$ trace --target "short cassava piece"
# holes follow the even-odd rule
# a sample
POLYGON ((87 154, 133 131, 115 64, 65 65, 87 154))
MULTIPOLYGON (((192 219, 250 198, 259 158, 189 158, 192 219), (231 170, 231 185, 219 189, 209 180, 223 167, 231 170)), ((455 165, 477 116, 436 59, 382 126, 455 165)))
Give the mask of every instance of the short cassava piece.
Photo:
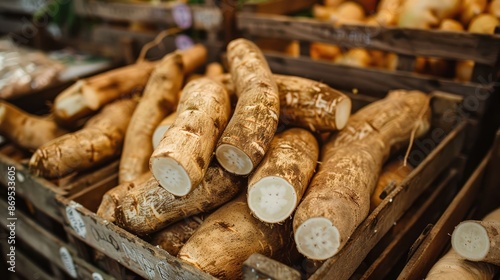
POLYGON ((229 172, 240 175, 247 175, 259 164, 268 149, 278 126, 280 105, 279 95, 277 87, 268 65, 260 49, 253 43, 245 39, 236 39, 229 43, 227 49, 229 68, 236 91, 239 97, 233 114, 217 145, 216 156, 220 164, 229 172))

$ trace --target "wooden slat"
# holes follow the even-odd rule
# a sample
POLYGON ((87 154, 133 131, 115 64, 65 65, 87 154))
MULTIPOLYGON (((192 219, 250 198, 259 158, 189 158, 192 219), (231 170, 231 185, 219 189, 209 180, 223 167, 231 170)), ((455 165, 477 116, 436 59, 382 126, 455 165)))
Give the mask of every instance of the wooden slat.
MULTIPOLYGON (((20 164, 5 156, 0 154, 0 169, 3 172, 7 172, 8 168, 15 167, 16 178, 15 182, 16 192, 16 196, 19 196, 29 201, 37 208, 44 213, 58 222, 62 223, 62 219, 59 207, 56 203, 55 198, 56 195, 65 195, 66 192, 52 184, 52 183, 42 178, 36 177, 29 173, 29 170, 20 164)), ((9 181, 8 176, 0 176, 0 184, 6 187, 9 181)))
POLYGON ((366 26, 350 26, 334 27, 331 23, 305 18, 296 18, 274 15, 259 15, 248 13, 240 13, 237 19, 238 28, 245 34, 258 36, 329 43, 351 48, 358 47, 374 49, 406 55, 436 57, 458 60, 471 60, 488 65, 495 65, 499 57, 500 41, 500 36, 496 35, 473 34, 465 32, 447 32, 441 31, 398 28, 389 28, 366 26))
POLYGON ((243 279, 247 280, 260 279, 288 280, 301 280, 301 275, 298 271, 280 263, 276 261, 259 254, 252 254, 243 264, 243 279))
POLYGON ((488 194, 480 204, 478 211, 478 215, 481 217, 485 215, 500 205, 498 203, 500 200, 500 175, 498 169, 500 165, 500 130, 498 130, 496 134, 495 140, 491 149, 491 157, 488 165, 486 169, 485 178, 483 183, 484 185, 484 192, 482 193, 488 194))
POLYGON ((16 253, 16 264, 20 269, 19 274, 23 275, 26 279, 49 280, 53 280, 54 278, 53 276, 49 275, 44 271, 35 263, 30 260, 28 256, 30 254, 26 254, 21 251, 17 252, 16 253))
POLYGON ((268 14, 274 14, 285 15, 290 14, 304 10, 310 7, 319 1, 313 0, 296 0, 292 1, 286 0, 272 0, 259 3, 245 3, 242 8, 243 12, 255 13, 268 14))
POLYGON ((410 73, 386 71, 372 69, 352 67, 313 60, 308 58, 293 58, 285 55, 266 53, 265 56, 270 67, 273 72, 281 74, 294 75, 324 82, 338 89, 351 92, 355 89, 361 94, 377 95, 379 97, 384 97, 389 90, 397 89, 420 90, 426 92, 440 91, 447 92, 459 95, 463 97, 466 104, 459 108, 460 117, 465 118, 475 116, 481 116, 485 113, 486 107, 486 103, 494 92, 493 85, 481 85, 469 83, 466 84, 437 79, 410 73))
POLYGON ((376 253, 377 257, 359 279, 362 280, 375 279, 385 279, 410 246, 427 223, 432 222, 438 219, 437 215, 443 212, 447 202, 451 201, 450 195, 453 195, 457 182, 458 171, 451 169, 440 183, 435 186, 429 196, 421 197, 422 203, 412 207, 393 228, 393 234, 387 235, 383 238, 390 242, 387 244, 383 244, 384 249, 380 252, 376 253))
POLYGON ((447 135, 445 139, 437 146, 393 192, 388 195, 379 207, 375 209, 357 229, 343 249, 335 256, 327 260, 310 278, 311 280, 324 279, 327 277, 331 279, 348 279, 362 262, 369 252, 381 239, 415 201, 429 186, 437 177, 442 171, 446 169, 459 154, 463 146, 465 134, 465 123, 462 122, 457 128, 447 135))
POLYGON ((410 259, 398 278, 398 280, 412 280, 423 279, 434 263, 435 263, 450 240, 450 235, 457 224, 462 221, 471 208, 481 190, 481 184, 485 170, 491 157, 491 151, 485 158, 474 172, 443 214, 437 223, 433 227, 410 259))
POLYGON ((80 0, 75 0, 74 2, 75 12, 79 15, 83 16, 98 17, 115 20, 153 22, 157 22, 167 24, 174 27, 176 23, 173 16, 172 9, 176 4, 168 3, 162 3, 154 5, 154 4, 142 2, 131 3, 115 2, 100 1, 80 0))
POLYGON ((142 277, 150 279, 164 279, 166 280, 177 279, 181 280, 186 279, 215 279, 210 275, 203 272, 189 264, 169 254, 165 251, 159 248, 155 247, 121 228, 104 220, 78 203, 65 197, 58 197, 65 218, 65 222, 69 225, 67 230, 72 234, 98 251, 115 260, 142 277))
POLYGON ((6 210, 8 206, 6 201, 0 199, 0 208, 6 211, 0 211, 0 223, 3 228, 7 228, 8 223, 14 222, 15 224, 16 242, 21 242, 37 252, 59 268, 68 271, 67 266, 64 262, 61 256, 61 251, 64 247, 71 257, 73 265, 75 264, 76 274, 79 279, 93 279, 93 274, 97 273, 101 275, 103 279, 114 279, 100 270, 85 262, 79 258, 74 250, 70 245, 66 244, 38 225, 30 218, 17 209, 15 212, 15 217, 18 220, 9 220, 11 218, 6 210))

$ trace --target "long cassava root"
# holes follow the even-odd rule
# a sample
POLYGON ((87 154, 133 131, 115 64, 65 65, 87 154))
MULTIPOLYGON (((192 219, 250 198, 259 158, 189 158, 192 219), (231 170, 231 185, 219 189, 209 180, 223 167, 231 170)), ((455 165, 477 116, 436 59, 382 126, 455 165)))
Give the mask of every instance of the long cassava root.
POLYGON ((276 223, 281 222, 290 217, 301 199, 314 172, 318 158, 319 150, 317 139, 311 133, 304 129, 298 128, 292 128, 280 133, 275 136, 267 153, 264 158, 249 179, 247 202, 253 214, 262 221, 270 223, 276 223))
POLYGON ((243 262, 254 253, 259 253, 266 256, 288 262, 293 255, 293 239, 290 235, 291 227, 290 219, 281 225, 277 224, 270 226, 253 217, 250 212, 243 192, 239 197, 224 205, 206 218, 203 223, 188 241, 184 245, 178 253, 179 258, 220 279, 241 279, 243 262))
POLYGON ((179 96, 185 75, 189 73, 204 63, 206 59, 206 49, 200 45, 196 45, 191 48, 180 51, 176 51, 165 56, 156 67, 148 81, 142 97, 132 118, 129 127, 127 131, 120 164, 119 173, 119 181, 122 182, 132 180, 141 174, 149 170, 149 160, 154 150, 151 141, 155 129, 162 120, 168 115, 174 112, 179 101, 179 96), (142 149, 136 149, 139 145, 142 149))
POLYGON ((220 83, 208 78, 200 78, 190 82, 184 87, 177 111, 177 116, 172 125, 167 131, 150 158, 150 167, 151 171, 162 187, 177 196, 184 196, 199 185, 202 180, 211 160, 215 147, 220 135, 229 121, 231 110, 230 98, 226 90, 220 83))
POLYGON ((169 114, 175 110, 178 102, 178 94, 181 89, 184 77, 183 70, 182 58, 179 53, 176 52, 166 55, 156 67, 147 83, 146 87, 136 110, 132 116, 125 138, 123 150, 121 157, 119 171, 119 183, 133 180, 138 176, 148 171, 149 158, 153 151, 151 140, 154 130, 161 121, 169 114))
MULTIPOLYGON (((343 129, 347 123, 350 115, 352 106, 350 98, 341 92, 334 89, 323 83, 305 78, 293 76, 273 74, 278 88, 280 99, 280 114, 279 121, 285 125, 291 125, 309 129, 314 132, 317 131, 334 131, 343 129)), ((235 89, 229 74, 225 74, 214 78, 222 83, 228 91, 235 94, 235 89)))
POLYGON ((138 102, 134 99, 125 99, 109 104, 104 107, 100 113, 91 118, 81 130, 61 136, 41 146, 32 156, 29 163, 29 167, 33 174, 48 178, 55 178, 64 176, 74 172, 84 170, 111 159, 118 156, 121 151, 126 130, 133 112, 138 102))
POLYGON ((129 191, 125 198, 123 198, 121 203, 116 209, 115 216, 117 225, 134 233, 140 235, 150 234, 186 217, 197 214, 210 211, 230 200, 242 189, 243 185, 242 179, 227 172, 214 162, 208 169, 201 184, 186 196, 180 197, 176 197, 160 186, 154 177, 129 191))
POLYGON ((217 145, 216 156, 220 164, 229 172, 240 175, 247 175, 258 165, 264 156, 276 131, 278 124, 280 105, 278 90, 268 65, 260 49, 253 43, 245 39, 235 39, 228 44, 227 51, 229 68, 237 94, 239 97, 233 114, 217 145))
POLYGON ((430 128, 430 117, 429 96, 419 91, 400 91, 391 91, 387 97, 364 107, 351 117, 345 129, 336 134, 324 144, 321 156, 321 164, 310 184, 302 201, 297 208, 293 221, 295 240, 298 250, 309 259, 323 260, 334 256, 345 244, 356 228, 368 215, 370 207, 370 197, 375 187, 383 164, 390 154, 392 147, 408 142, 414 133, 416 137, 422 135, 430 128))
POLYGON ((0 101, 0 135, 4 136, 18 146, 28 150, 34 150, 46 143, 68 132, 60 127, 51 118, 32 115, 4 101, 0 101))
POLYGON ((473 220, 462 221, 453 231, 451 240, 453 249, 461 256, 470 261, 481 261, 500 266, 500 208, 488 215, 483 221, 473 220))
MULTIPOLYGON (((492 264, 480 261, 469 261, 463 257, 454 249, 458 243, 469 242, 469 241, 473 242, 465 246, 469 248, 479 244, 482 236, 476 235, 478 229, 474 227, 472 230, 465 228, 466 232, 465 236, 460 233, 454 233, 455 237, 452 236, 452 248, 434 264, 426 276, 426 280, 457 279, 484 280, 492 280, 495 276, 500 271, 499 267, 492 264), (461 236, 466 238, 457 237, 457 235, 461 236)), ((500 209, 498 209, 485 216, 482 220, 484 222, 500 222, 500 209)), ((459 245, 459 251, 463 249, 463 245, 459 245)), ((498 248, 494 249, 498 252, 498 248)))

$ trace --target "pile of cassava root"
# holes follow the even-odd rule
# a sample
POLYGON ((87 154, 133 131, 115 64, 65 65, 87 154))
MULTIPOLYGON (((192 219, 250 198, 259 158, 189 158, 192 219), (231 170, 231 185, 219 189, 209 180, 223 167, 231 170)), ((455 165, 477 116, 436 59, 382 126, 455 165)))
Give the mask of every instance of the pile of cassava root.
POLYGON ((206 50, 201 46, 168 54, 158 62, 145 62, 114 70, 79 82, 60 95, 55 101, 52 119, 25 115, 23 122, 43 125, 44 130, 33 129, 23 132, 11 133, 15 121, 9 118, 15 109, 6 104, 0 104, 0 133, 19 145, 34 151, 29 166, 32 173, 48 178, 56 178, 96 166, 111 159, 120 157, 119 184, 105 194, 97 212, 99 216, 163 248, 168 252, 204 271, 222 279, 236 279, 242 276, 242 264, 252 253, 259 253, 291 265, 303 256, 313 260, 324 260, 337 254, 344 246, 357 227, 380 202, 379 196, 387 185, 401 182, 413 169, 402 162, 389 160, 393 154, 430 130, 430 96, 418 91, 393 90, 384 98, 366 106, 351 116, 351 101, 348 96, 322 83, 304 78, 272 74, 259 47, 245 39, 236 39, 227 45, 228 74, 219 64, 207 64, 205 76, 188 74, 205 63, 206 50), (139 94, 130 96, 131 89, 139 90, 139 94))

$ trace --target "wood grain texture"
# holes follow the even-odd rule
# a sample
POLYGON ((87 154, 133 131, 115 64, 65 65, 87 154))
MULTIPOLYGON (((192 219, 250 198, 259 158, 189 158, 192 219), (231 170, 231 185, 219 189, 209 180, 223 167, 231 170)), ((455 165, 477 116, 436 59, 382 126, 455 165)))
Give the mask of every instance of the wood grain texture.
POLYGON ((489 35, 413 29, 381 27, 380 26, 348 25, 336 27, 329 23, 305 18, 293 18, 284 16, 270 15, 265 16, 241 12, 238 16, 238 28, 245 34, 256 36, 281 38, 293 40, 321 42, 335 44, 349 48, 360 47, 379 50, 412 56, 426 56, 460 60, 473 60, 480 63, 494 66, 499 57, 500 37, 496 35, 489 35))

